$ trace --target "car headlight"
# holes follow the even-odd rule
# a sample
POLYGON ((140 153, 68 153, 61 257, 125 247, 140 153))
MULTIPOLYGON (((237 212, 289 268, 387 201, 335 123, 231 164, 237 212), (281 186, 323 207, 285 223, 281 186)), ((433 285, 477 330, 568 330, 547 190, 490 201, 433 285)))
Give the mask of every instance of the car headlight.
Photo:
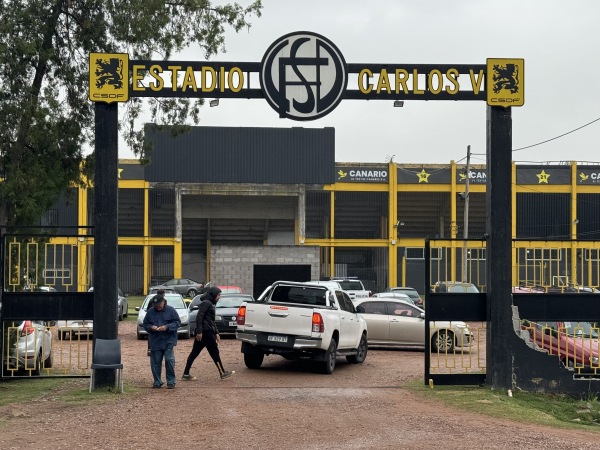
POLYGON ((182 316, 181 315, 181 319, 180 317, 182 323, 185 322, 189 321, 188 320, 188 315, 186 314, 182 316))
POLYGON ((592 366, 597 366, 599 362, 599 358, 597 357, 590 357, 590 362, 592 366))
POLYGON ((220 315, 215 315, 215 320, 220 320, 218 321, 222 320, 222 317, 220 315))

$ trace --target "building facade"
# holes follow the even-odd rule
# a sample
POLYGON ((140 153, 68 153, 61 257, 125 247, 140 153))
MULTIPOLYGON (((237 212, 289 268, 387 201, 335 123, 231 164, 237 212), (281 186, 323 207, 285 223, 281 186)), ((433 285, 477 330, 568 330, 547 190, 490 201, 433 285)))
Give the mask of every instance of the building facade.
MULTIPOLYGON (((125 293, 146 293, 149 286, 178 276, 225 285, 237 285, 257 296, 272 279, 306 280, 337 276, 358 276, 374 293, 390 286, 411 285, 423 293, 434 280, 424 280, 425 240, 447 240, 431 256, 437 267, 436 279, 467 279, 484 288, 486 217, 486 167, 482 165, 466 166, 458 164, 344 163, 335 161, 335 134, 334 129, 194 127, 188 132, 177 136, 148 127, 146 135, 152 147, 147 166, 134 159, 119 162, 119 285, 125 293), (468 179, 468 203, 464 200, 468 179)), ((512 180, 512 226, 515 283, 553 284, 559 276, 589 286, 598 286, 598 265, 600 233, 600 165, 582 165, 573 162, 557 165, 513 165, 512 180), (543 272, 552 265, 557 267, 550 272, 543 272)), ((48 213, 41 224, 54 227, 93 226, 93 187, 74 189, 48 213)), ((53 242, 77 246, 65 259, 80 267, 91 267, 94 238, 85 234, 74 243, 69 237, 56 238, 53 242)), ((93 284, 92 271, 87 269, 65 284, 62 279, 43 283, 81 290, 93 284)))

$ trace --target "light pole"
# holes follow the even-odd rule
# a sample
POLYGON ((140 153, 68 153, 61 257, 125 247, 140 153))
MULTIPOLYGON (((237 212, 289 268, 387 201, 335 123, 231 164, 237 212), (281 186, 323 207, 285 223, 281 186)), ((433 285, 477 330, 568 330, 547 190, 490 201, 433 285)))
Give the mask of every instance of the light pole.
POLYGON ((467 146, 466 171, 465 190, 464 199, 465 203, 464 208, 464 224, 463 228, 464 232, 463 237, 464 241, 463 248, 463 261, 462 280, 463 284, 467 282, 467 268, 468 264, 467 251, 468 227, 469 207, 469 183, 470 175, 469 177, 470 167, 470 158, 471 154, 470 149, 470 145, 467 146))

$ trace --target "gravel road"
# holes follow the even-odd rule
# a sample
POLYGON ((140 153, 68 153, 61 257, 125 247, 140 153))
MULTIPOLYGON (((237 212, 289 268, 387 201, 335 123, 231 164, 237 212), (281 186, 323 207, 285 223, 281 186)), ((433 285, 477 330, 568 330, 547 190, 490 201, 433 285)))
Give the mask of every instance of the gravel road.
MULTIPOLYGON (((220 347, 225 369, 237 371, 231 379, 221 381, 216 368, 205 351, 196 361, 191 373, 199 378, 194 381, 178 381, 175 390, 153 389, 145 341, 136 340, 134 322, 120 322, 119 334, 122 341, 127 395, 108 394, 110 400, 83 405, 55 401, 56 393, 49 392, 29 404, 10 405, 0 408, 0 448, 4 450, 121 449, 163 448, 172 450, 207 449, 438 449, 597 449, 600 433, 563 430, 507 421, 454 410, 404 387, 408 381, 423 377, 423 352, 370 349, 364 365, 351 365, 341 357, 333 375, 319 375, 307 363, 287 361, 277 356, 268 356, 260 370, 249 370, 244 365, 239 343, 234 339, 223 339, 220 347)), ((176 367, 179 376, 192 344, 192 340, 180 340, 176 349, 176 367)), ((64 388, 87 387, 88 379, 65 379, 64 388)))

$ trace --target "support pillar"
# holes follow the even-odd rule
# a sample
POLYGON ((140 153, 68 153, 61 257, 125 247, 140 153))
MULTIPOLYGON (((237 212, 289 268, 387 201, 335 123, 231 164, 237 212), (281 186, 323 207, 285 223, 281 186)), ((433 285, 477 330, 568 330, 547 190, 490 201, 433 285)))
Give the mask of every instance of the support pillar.
POLYGON ((510 333, 514 333, 512 323, 511 300, 512 272, 512 225, 511 208, 512 198, 511 192, 512 156, 512 121, 510 108, 487 106, 487 168, 488 174, 486 190, 487 211, 486 215, 487 243, 486 285, 487 303, 487 354, 486 358, 487 370, 486 384, 493 389, 512 389, 512 356, 509 343, 510 333))
MULTIPOLYGON (((117 297, 118 223, 118 103, 109 104, 97 102, 95 106, 95 137, 94 212, 94 278, 93 282, 94 290, 94 338, 109 339, 116 339, 118 332, 117 297)), ((97 370, 95 377, 95 387, 113 386, 115 382, 115 370, 97 370)))

